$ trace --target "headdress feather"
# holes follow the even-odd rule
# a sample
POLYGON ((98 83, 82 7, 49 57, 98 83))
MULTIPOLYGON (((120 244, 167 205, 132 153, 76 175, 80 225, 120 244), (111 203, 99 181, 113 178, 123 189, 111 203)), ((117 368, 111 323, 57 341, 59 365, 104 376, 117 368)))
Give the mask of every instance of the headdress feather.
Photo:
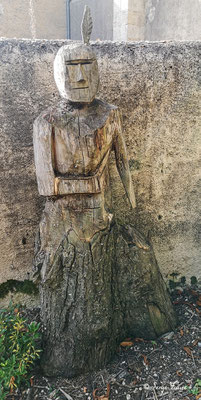
POLYGON ((92 19, 91 12, 90 8, 86 5, 85 6, 82 22, 81 27, 82 33, 82 37, 84 44, 88 45, 89 43, 89 42, 93 27, 93 23, 92 19))

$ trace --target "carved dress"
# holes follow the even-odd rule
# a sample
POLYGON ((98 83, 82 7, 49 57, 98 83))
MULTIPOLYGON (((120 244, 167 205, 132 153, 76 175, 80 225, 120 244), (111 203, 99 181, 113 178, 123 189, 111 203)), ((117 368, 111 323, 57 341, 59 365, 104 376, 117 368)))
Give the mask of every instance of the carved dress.
POLYGON ((69 377, 88 370, 101 367, 110 359, 120 340, 129 335, 134 335, 153 338, 175 326, 175 319, 167 292, 161 276, 152 250, 136 233, 131 227, 121 227, 112 220, 111 215, 105 209, 104 193, 109 183, 108 176, 108 158, 112 149, 114 149, 120 177, 124 172, 127 162, 122 155, 125 146, 121 133, 120 115, 117 108, 99 100, 94 100, 90 105, 80 107, 63 102, 56 107, 43 112, 34 122, 34 151, 39 193, 47 198, 36 243, 35 268, 39 276, 42 314, 44 329, 44 343, 43 370, 48 375, 63 375, 69 377))

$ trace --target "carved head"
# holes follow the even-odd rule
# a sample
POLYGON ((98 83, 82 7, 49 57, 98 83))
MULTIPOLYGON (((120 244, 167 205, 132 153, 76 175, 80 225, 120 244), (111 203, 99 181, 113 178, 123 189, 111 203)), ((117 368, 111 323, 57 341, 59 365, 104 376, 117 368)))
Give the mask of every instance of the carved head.
POLYGON ((54 78, 60 94, 65 99, 67 99, 73 102, 86 103, 92 102, 95 97, 98 90, 99 84, 98 64, 97 63, 96 57, 90 46, 85 44, 70 44, 60 48, 56 56, 54 63, 54 78))

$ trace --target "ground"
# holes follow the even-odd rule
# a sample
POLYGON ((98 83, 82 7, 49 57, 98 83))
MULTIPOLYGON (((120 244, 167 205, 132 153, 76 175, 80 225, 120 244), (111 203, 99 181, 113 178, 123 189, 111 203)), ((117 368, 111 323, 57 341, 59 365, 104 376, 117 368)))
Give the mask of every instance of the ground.
MULTIPOLYGON (((32 387, 8 398, 18 400, 123 400, 160 400, 174 400, 201 399, 201 331, 200 327, 201 307, 201 292, 196 287, 178 289, 172 293, 172 299, 178 318, 178 326, 176 330, 165 335, 154 341, 145 341, 141 338, 125 338, 126 343, 121 344, 113 361, 102 370, 84 375, 70 380, 61 378, 53 379, 43 377, 38 368, 33 372, 32 387)), ((36 312, 31 314, 33 319, 39 319, 36 312)))

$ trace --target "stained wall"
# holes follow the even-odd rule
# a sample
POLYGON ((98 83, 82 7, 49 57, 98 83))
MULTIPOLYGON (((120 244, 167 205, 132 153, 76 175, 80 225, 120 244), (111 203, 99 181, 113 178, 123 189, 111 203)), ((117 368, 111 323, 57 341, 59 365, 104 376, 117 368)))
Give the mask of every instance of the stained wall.
MULTIPOLYGON (((193 275, 200 278, 201 252, 201 84, 200 68, 201 42, 125 43, 99 42, 92 45, 97 54, 100 71, 101 83, 99 97, 117 105, 122 111, 122 120, 128 151, 129 160, 137 201, 137 209, 133 214, 130 210, 114 163, 111 159, 111 176, 113 192, 113 204, 115 216, 125 222, 132 222, 145 236, 150 235, 161 270, 166 280, 173 271, 189 279, 193 275)), ((56 52, 64 41, 20 40, 8 40, 0 39, 0 134, 1 140, 0 167, 0 283, 10 279, 23 280, 29 278, 32 268, 34 240, 43 206, 43 200, 38 196, 34 168, 32 138, 32 122, 41 111, 58 100, 58 94, 54 82, 52 65, 56 52)))
POLYGON ((143 39, 152 41, 157 40, 201 40, 201 26, 200 22, 201 16, 201 0, 143 0, 145 7, 145 21, 144 19, 145 33, 143 39))

